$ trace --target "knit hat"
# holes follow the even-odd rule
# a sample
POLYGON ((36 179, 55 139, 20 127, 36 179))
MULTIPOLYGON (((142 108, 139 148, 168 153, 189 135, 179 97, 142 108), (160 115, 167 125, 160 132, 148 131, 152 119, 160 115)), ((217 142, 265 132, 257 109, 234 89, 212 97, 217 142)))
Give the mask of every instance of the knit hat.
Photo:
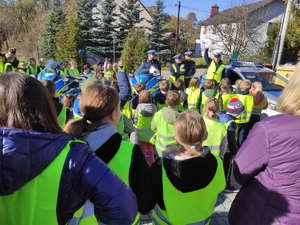
POLYGON ((238 114, 243 112, 244 110, 244 106, 241 101, 240 102, 237 98, 233 98, 228 102, 227 111, 228 112, 232 114, 238 114))
POLYGON ((97 78, 93 76, 89 78, 83 82, 80 86, 81 91, 84 92, 90 85, 97 84, 101 84, 101 81, 97 78))

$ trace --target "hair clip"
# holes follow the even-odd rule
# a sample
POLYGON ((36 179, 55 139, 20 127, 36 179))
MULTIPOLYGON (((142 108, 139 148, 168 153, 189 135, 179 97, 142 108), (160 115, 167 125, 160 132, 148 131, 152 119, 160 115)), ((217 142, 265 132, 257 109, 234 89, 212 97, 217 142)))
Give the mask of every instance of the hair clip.
POLYGON ((191 147, 190 145, 190 149, 196 149, 196 146, 192 145, 191 147))

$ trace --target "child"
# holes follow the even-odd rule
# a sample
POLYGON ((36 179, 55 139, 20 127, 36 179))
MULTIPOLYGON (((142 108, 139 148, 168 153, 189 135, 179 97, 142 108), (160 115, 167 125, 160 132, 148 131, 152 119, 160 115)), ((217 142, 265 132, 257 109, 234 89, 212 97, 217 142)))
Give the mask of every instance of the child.
POLYGON ((90 67, 88 63, 85 63, 83 67, 83 74, 90 74, 91 72, 90 71, 90 67))
MULTIPOLYGON (((146 86, 145 83, 139 82, 135 85, 135 89, 137 93, 138 94, 143 90, 146 90, 146 86)), ((131 107, 134 111, 137 107, 138 103, 138 96, 139 95, 136 95, 132 98, 131 103, 131 107)))
MULTIPOLYGON (((139 146, 122 140, 121 135, 117 132, 116 127, 120 119, 120 99, 117 92, 113 88, 100 84, 94 84, 87 87, 85 91, 83 91, 80 100, 80 110, 84 116, 78 120, 72 120, 65 126, 64 131, 69 134, 72 134, 75 138, 79 138, 86 141, 97 156, 105 162, 110 169, 114 171, 118 177, 133 190, 137 198, 139 212, 136 217, 135 225, 140 216, 140 213, 147 214, 153 209, 155 203, 155 199, 152 186, 153 184, 150 172, 149 167, 139 146)), ((91 206, 92 210, 94 207, 89 203, 85 203, 91 206)))
POLYGON ((238 79, 238 81, 237 79, 235 83, 236 87, 235 93, 236 91, 236 93, 241 90, 241 85, 243 81, 242 79, 238 79))
POLYGON ((125 68, 123 64, 123 60, 119 60, 118 65, 118 72, 124 71, 125 73, 125 68))
POLYGON ((201 93, 200 86, 200 81, 198 77, 192 77, 190 81, 189 86, 186 90, 186 94, 188 95, 187 101, 188 105, 188 109, 195 109, 199 111, 200 109, 200 91, 201 93))
POLYGON ((220 85, 223 84, 225 84, 229 87, 230 93, 233 92, 233 88, 229 79, 230 78, 222 78, 221 82, 220 80, 220 85))
POLYGON ((236 118, 244 111, 244 107, 241 101, 240 101, 236 98, 232 98, 228 103, 228 105, 226 111, 221 111, 219 114, 218 119, 222 122, 226 123, 227 133, 227 148, 226 153, 225 153, 223 162, 225 175, 226 179, 226 188, 223 192, 238 192, 239 190, 234 187, 231 183, 231 177, 232 161, 236 154, 238 150, 237 142, 236 137, 237 126, 235 122, 236 118))
POLYGON ((60 76, 64 77, 68 75, 67 73, 67 69, 65 67, 64 63, 60 62, 57 63, 57 68, 59 72, 60 76))
POLYGON ((215 80, 206 79, 203 84, 204 90, 205 91, 201 92, 200 101, 200 112, 203 116, 203 109, 205 104, 207 100, 207 99, 211 98, 215 98, 218 100, 219 104, 219 108, 222 108, 222 99, 220 95, 218 90, 216 90, 216 84, 215 80))
POLYGON ((58 98, 56 96, 56 87, 54 82, 50 80, 41 80, 42 83, 47 90, 51 97, 55 107, 57 115, 57 122, 60 127, 63 128, 68 120, 69 120, 70 113, 69 109, 68 109, 60 103, 58 98))
POLYGON ((24 74, 26 74, 27 70, 26 63, 25 61, 20 61, 19 64, 17 72, 24 74))
POLYGON ((69 116, 67 116, 71 119, 73 119, 73 106, 76 99, 76 96, 68 94, 65 94, 63 97, 63 106, 65 106, 70 112, 69 116))
POLYGON ((223 167, 221 159, 212 155, 208 147, 204 147, 203 142, 207 137, 207 133, 204 122, 199 112, 191 109, 180 114, 175 121, 174 126, 174 137, 181 146, 178 148, 172 147, 167 150, 162 158, 157 159, 151 168, 152 175, 155 180, 155 189, 157 192, 157 203, 152 213, 153 223, 157 225, 162 224, 209 224, 210 218, 214 211, 218 196, 225 189, 225 180, 223 167))
POLYGON ((38 74, 45 68, 46 60, 44 58, 40 58, 39 60, 38 73, 38 74))
POLYGON ((69 75, 73 77, 77 78, 79 74, 79 72, 77 68, 77 62, 75 60, 71 60, 69 63, 70 66, 69 75))
POLYGON ((222 106, 221 110, 226 110, 227 108, 228 102, 229 102, 232 97, 233 99, 234 94, 231 93, 230 88, 227 84, 223 83, 221 83, 219 87, 219 91, 222 99, 222 106))
POLYGON ((159 156, 162 156, 162 151, 166 150, 168 146, 176 145, 177 144, 174 138, 174 122, 180 113, 178 112, 177 108, 180 103, 180 95, 177 91, 171 90, 173 91, 168 91, 166 98, 166 103, 168 107, 164 107, 154 115, 154 117, 151 123, 151 128, 155 133, 153 137, 151 138, 150 143, 154 144, 156 148, 156 150, 159 156))
POLYGON ((165 80, 162 80, 159 86, 160 88, 160 92, 155 95, 153 100, 155 105, 156 105, 158 110, 160 110, 164 107, 167 107, 166 100, 166 96, 169 90, 170 86, 170 85, 169 81, 165 80))
POLYGON ((184 92, 185 84, 184 86, 184 81, 180 80, 182 79, 177 79, 174 83, 174 90, 178 91, 178 92, 180 95, 180 103, 178 107, 178 110, 181 112, 185 110, 186 108, 187 110, 187 97, 188 97, 186 93, 184 92))
POLYGON ((113 69, 113 65, 109 62, 107 62, 105 71, 104 76, 104 84, 108 86, 111 86, 113 84, 114 76, 115 73, 113 69))
POLYGON ((210 149, 213 155, 222 157, 223 159, 227 146, 227 135, 226 124, 222 122, 220 122, 217 118, 217 114, 219 111, 219 104, 217 99, 213 98, 210 98, 206 101, 203 112, 204 114, 204 119, 206 126, 208 134, 208 138, 203 142, 203 145, 206 146, 210 147, 210 149))
POLYGON ((32 75, 36 76, 38 71, 35 58, 30 58, 29 60, 29 64, 27 68, 26 74, 31 75, 32 75))
POLYGON ((135 111, 134 116, 134 123, 137 130, 138 139, 139 145, 140 145, 144 155, 148 162, 149 166, 151 166, 154 161, 154 153, 153 146, 150 142, 150 140, 154 134, 154 132, 151 128, 151 122, 156 112, 156 108, 155 104, 152 103, 152 97, 150 91, 146 90, 142 90, 139 94, 139 103, 135 111))

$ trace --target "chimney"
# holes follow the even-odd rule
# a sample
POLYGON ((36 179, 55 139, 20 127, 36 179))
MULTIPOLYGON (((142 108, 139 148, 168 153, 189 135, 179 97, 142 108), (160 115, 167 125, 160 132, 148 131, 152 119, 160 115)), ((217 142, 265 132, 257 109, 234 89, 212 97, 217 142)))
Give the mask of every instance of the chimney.
POLYGON ((210 17, 212 17, 218 14, 219 12, 219 7, 216 3, 214 6, 211 6, 210 15, 210 17))

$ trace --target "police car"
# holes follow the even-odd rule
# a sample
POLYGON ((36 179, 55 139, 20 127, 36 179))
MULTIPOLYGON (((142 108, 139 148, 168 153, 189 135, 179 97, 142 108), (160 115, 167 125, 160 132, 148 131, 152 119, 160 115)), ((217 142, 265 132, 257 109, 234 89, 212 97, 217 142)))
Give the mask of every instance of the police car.
MULTIPOLYGON (((272 70, 264 66, 262 62, 248 62, 234 61, 230 64, 225 67, 225 76, 229 79, 231 84, 234 89, 236 89, 235 82, 239 79, 243 80, 248 79, 252 82, 258 81, 262 83, 264 95, 267 97, 268 103, 268 108, 262 112, 262 117, 270 116, 278 114, 277 100, 282 92, 284 87, 285 86, 281 84, 285 84, 289 81, 279 74, 272 70)), ((202 84, 206 77, 206 71, 201 78, 200 83, 202 84)))

